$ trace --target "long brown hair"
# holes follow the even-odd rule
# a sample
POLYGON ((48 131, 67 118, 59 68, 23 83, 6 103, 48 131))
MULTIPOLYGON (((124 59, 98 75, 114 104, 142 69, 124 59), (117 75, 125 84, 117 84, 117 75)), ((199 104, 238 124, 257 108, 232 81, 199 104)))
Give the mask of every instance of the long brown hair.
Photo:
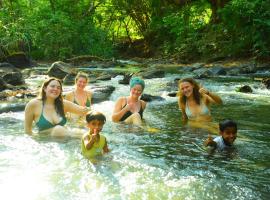
POLYGON ((199 92, 200 87, 199 85, 194 79, 190 78, 183 78, 185 79, 181 79, 178 83, 179 94, 180 102, 183 102, 185 104, 187 100, 187 97, 186 96, 182 94, 180 87, 180 84, 184 82, 186 82, 190 83, 193 87, 193 94, 195 101, 199 106, 200 104, 201 96, 199 92))
POLYGON ((56 112, 62 117, 64 117, 65 116, 64 111, 63 99, 62 92, 63 91, 62 86, 62 82, 58 79, 54 77, 52 77, 44 81, 40 90, 39 98, 42 100, 43 106, 46 100, 46 94, 44 90, 50 83, 50 82, 56 80, 54 81, 58 81, 60 85, 61 91, 60 95, 55 99, 55 104, 54 102, 56 112))

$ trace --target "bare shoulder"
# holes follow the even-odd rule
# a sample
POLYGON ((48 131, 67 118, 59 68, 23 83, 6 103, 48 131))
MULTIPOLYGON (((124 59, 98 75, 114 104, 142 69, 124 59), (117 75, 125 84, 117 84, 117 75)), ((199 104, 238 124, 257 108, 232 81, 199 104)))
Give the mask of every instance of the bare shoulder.
POLYGON ((119 103, 123 104, 121 103, 126 102, 126 97, 124 96, 120 97, 119 97, 116 102, 119 103))
POLYGON ((39 99, 36 98, 31 100, 27 103, 27 106, 32 108, 38 106, 42 104, 42 101, 39 99))
POLYGON ((86 90, 86 93, 88 97, 92 97, 92 91, 90 90, 86 90))

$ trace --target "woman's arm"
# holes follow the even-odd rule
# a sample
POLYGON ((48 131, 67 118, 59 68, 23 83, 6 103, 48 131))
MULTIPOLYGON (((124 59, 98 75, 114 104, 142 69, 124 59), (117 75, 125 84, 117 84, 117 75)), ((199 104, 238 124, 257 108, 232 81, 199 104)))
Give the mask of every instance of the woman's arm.
POLYGON ((67 100, 63 100, 64 108, 65 113, 68 112, 80 115, 85 115, 89 110, 90 112, 90 109, 86 107, 80 106, 74 103, 67 100))
POLYGON ((200 88, 199 93, 200 91, 200 94, 206 98, 206 102, 207 104, 211 103, 216 104, 220 104, 218 105, 222 104, 222 99, 217 95, 203 88, 200 88))
POLYGON ((124 97, 122 97, 118 99, 115 105, 114 110, 112 116, 112 121, 115 122, 119 122, 119 121, 127 111, 131 110, 130 109, 128 105, 128 103, 123 109, 122 107, 122 103, 124 99, 124 97))
POLYGON ((142 109, 145 110, 147 103, 145 101, 141 100, 142 109))
POLYGON ((70 93, 68 93, 63 97, 67 100, 73 102, 74 99, 73 92, 68 92, 70 93))
POLYGON ((33 134, 32 130, 32 126, 34 119, 34 111, 35 107, 34 102, 32 99, 30 102, 28 102, 25 108, 25 116, 24 127, 25 133, 31 135, 33 134))

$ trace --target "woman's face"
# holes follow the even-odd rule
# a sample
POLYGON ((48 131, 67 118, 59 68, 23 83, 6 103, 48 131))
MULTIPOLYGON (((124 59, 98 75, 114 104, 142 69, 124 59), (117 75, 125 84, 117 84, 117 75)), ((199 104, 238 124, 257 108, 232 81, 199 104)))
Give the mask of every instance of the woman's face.
POLYGON ((83 77, 80 77, 77 79, 76 86, 78 89, 84 89, 86 87, 87 83, 87 79, 83 77))
POLYGON ((57 80, 53 80, 46 86, 48 87, 44 88, 44 92, 45 92, 47 98, 50 97, 54 99, 55 99, 60 95, 62 91, 61 90, 61 85, 57 80))
POLYGON ((191 83, 187 82, 182 82, 181 84, 180 82, 179 88, 182 94, 186 96, 186 97, 190 97, 193 93, 193 89, 194 87, 191 83))
POLYGON ((140 97, 143 91, 143 90, 142 86, 138 84, 139 85, 135 85, 132 89, 131 87, 130 94, 131 96, 136 97, 140 97))

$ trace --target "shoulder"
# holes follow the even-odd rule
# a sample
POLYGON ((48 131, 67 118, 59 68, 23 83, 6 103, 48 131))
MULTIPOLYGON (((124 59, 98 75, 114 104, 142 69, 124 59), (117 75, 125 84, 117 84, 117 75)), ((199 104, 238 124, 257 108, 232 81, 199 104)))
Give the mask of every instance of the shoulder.
POLYGON ((122 105, 122 103, 127 101, 127 97, 121 96, 123 97, 119 97, 116 102, 117 103, 121 103, 122 105))
POLYGON ((29 107, 34 107, 38 106, 42 104, 42 100, 36 98, 31 100, 27 103, 28 108, 29 107))
POLYGON ((86 93, 88 97, 91 97, 92 95, 92 91, 88 90, 86 90, 86 93))

